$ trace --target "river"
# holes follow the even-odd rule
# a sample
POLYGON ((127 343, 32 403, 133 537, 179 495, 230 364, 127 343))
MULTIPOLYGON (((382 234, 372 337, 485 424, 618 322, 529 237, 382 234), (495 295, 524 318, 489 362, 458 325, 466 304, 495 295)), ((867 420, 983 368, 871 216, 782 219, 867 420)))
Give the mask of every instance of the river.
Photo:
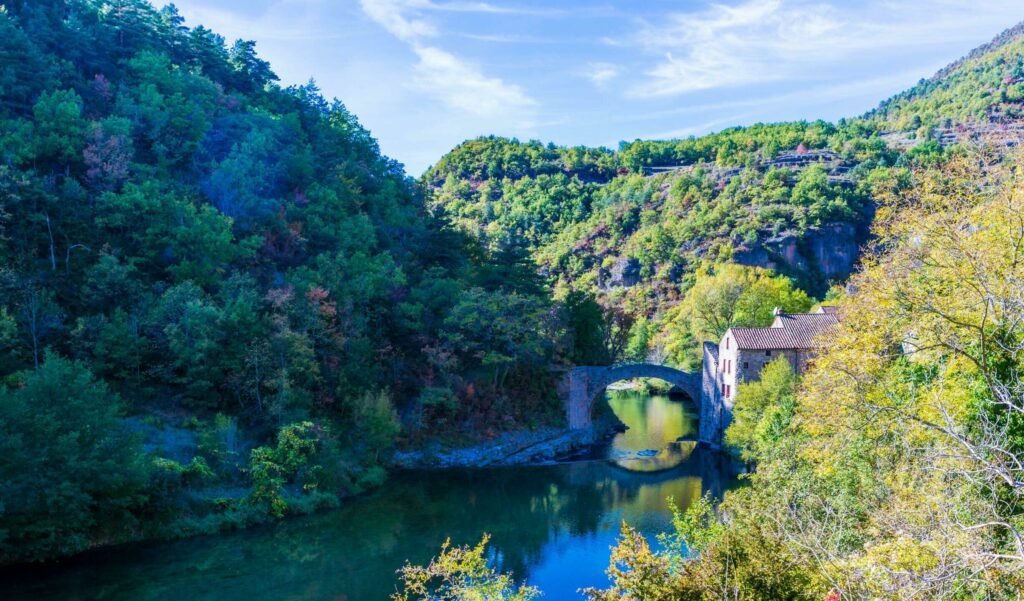
POLYGON ((546 599, 577 599, 580 587, 606 585, 609 549, 615 542, 623 519, 650 537, 670 528, 669 496, 684 508, 708 490, 717 497, 736 481, 728 464, 720 456, 676 439, 695 437, 697 423, 692 406, 662 396, 630 391, 608 392, 610 406, 629 428, 593 459, 544 466, 398 473, 379 490, 345 502, 340 509, 238 532, 160 543, 146 543, 88 553, 59 565, 5 573, 0 595, 5 600, 215 600, 220 601, 309 600, 354 601, 386 599, 397 583, 394 571, 407 560, 425 564, 448 536, 455 544, 473 544, 486 532, 492 534, 491 559, 500 568, 543 589, 546 599))

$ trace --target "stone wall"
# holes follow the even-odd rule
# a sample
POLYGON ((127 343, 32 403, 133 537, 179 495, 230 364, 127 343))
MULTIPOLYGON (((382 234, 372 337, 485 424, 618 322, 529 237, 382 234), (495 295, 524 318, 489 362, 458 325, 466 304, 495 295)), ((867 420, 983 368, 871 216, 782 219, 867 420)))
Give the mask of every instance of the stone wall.
POLYGON ((785 349, 783 350, 742 350, 738 352, 736 360, 737 368, 736 372, 738 383, 744 381, 755 381, 759 379, 761 372, 766 365, 781 356, 787 359, 795 373, 802 374, 806 371, 809 361, 815 356, 811 349, 785 349))
POLYGON ((710 342, 705 342, 703 346, 702 379, 699 418, 699 441, 715 447, 720 446, 723 432, 724 432, 721 396, 721 381, 718 368, 719 364, 719 346, 710 342))

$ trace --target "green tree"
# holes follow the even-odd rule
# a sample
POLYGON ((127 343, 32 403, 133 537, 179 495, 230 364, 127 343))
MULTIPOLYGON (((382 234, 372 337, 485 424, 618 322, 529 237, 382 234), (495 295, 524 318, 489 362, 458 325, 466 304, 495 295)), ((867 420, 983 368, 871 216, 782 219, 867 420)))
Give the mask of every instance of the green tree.
POLYGON ((774 307, 793 313, 804 312, 810 308, 812 301, 805 292, 797 288, 788 277, 774 275, 768 270, 729 264, 716 265, 712 271, 699 273, 693 286, 687 291, 683 301, 668 314, 663 331, 666 349, 673 360, 682 364, 695 361, 694 342, 699 347, 700 342, 708 341, 718 342, 728 328, 736 326, 766 326, 772 322, 774 307))
POLYGON ((603 308, 596 302, 593 296, 585 292, 576 290, 568 292, 562 303, 568 337, 568 359, 577 365, 604 365, 612 361, 606 343, 608 326, 603 308))
POLYGON ((352 429, 358 432, 357 438, 366 448, 367 453, 375 464, 379 461, 380 452, 392 446, 401 429, 397 414, 394 409, 390 395, 384 391, 373 392, 369 391, 349 402, 351 414, 352 429))
POLYGON ((83 104, 81 97, 73 90, 60 90, 42 94, 33 108, 36 127, 34 132, 35 152, 38 157, 53 161, 63 166, 80 160, 85 141, 86 123, 82 116, 83 104))
POLYGON ((121 540, 138 524, 132 512, 143 504, 147 473, 145 459, 139 440, 120 417, 120 400, 103 381, 95 379, 84 365, 50 354, 35 372, 21 374, 19 385, 0 389, 0 493, 4 510, 0 514, 0 556, 4 561, 40 559, 79 551, 99 544, 121 540))
POLYGON ((629 339, 626 347, 624 359, 633 362, 646 362, 651 352, 651 347, 656 335, 655 325, 645 317, 642 316, 633 323, 629 333, 629 339))
POLYGON ((732 421, 725 433, 725 441, 739 452, 746 461, 756 461, 762 457, 770 457, 774 448, 778 444, 792 420, 795 412, 798 379, 787 358, 781 357, 769 363, 762 369, 759 380, 740 384, 737 389, 732 421))
POLYGON ((337 466, 329 465, 337 460, 335 443, 328 429, 309 421, 289 424, 279 430, 275 446, 260 446, 251 451, 249 472, 252 483, 249 499, 251 503, 277 518, 299 504, 301 495, 319 496, 336 485, 337 466))

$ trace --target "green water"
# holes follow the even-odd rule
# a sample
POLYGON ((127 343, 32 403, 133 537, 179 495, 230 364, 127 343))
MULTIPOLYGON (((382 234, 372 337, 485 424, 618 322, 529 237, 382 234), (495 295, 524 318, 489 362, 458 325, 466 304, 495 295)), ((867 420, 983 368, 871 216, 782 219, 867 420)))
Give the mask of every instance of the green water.
POLYGON ((622 519, 652 536, 670 527, 666 497, 685 507, 707 490, 718 496, 733 480, 729 467, 721 458, 691 444, 674 444, 679 437, 692 436, 696 429, 691 407, 665 397, 629 392, 610 393, 609 403, 630 429, 616 437, 603 458, 543 466, 398 474, 376 492, 346 502, 341 509, 240 532, 162 543, 141 544, 88 554, 59 565, 0 573, 0 600, 216 600, 220 601, 323 600, 340 601, 384 599, 395 589, 395 570, 407 560, 426 563, 448 536, 457 544, 477 542, 484 531, 492 534, 491 559, 497 566, 544 589, 546 599, 577 599, 579 587, 606 585, 605 568, 622 519))

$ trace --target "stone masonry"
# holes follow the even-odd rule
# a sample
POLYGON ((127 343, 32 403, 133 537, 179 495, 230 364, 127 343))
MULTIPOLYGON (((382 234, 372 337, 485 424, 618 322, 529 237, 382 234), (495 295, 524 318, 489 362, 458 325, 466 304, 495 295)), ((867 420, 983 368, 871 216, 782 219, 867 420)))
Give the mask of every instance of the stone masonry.
POLYGON ((590 427, 593 402, 614 382, 637 378, 655 378, 663 380, 682 390, 699 404, 699 441, 716 448, 721 446, 724 432, 731 421, 737 386, 746 381, 756 381, 765 365, 783 356, 798 374, 804 372, 818 347, 818 339, 839 324, 836 308, 824 306, 813 314, 786 314, 776 309, 773 325, 762 328, 729 328, 718 345, 710 342, 703 343, 702 373, 691 373, 666 366, 650 364, 636 364, 616 366, 579 366, 569 371, 563 381, 562 392, 565 398, 569 428, 575 430, 590 427))

